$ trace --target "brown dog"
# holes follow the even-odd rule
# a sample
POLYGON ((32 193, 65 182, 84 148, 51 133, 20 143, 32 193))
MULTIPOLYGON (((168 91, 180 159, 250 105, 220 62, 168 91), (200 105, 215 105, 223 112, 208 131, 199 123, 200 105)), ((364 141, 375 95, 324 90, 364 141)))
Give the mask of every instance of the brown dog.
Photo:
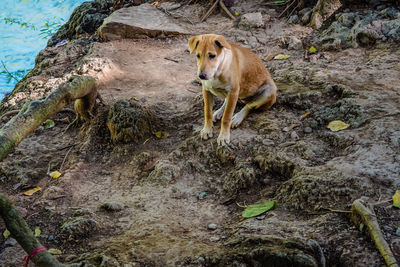
POLYGON ((224 36, 212 34, 205 34, 192 37, 189 40, 190 53, 196 51, 198 71, 198 76, 201 80, 203 89, 205 122, 201 134, 202 139, 207 139, 213 135, 213 123, 222 117, 221 130, 217 141, 219 145, 224 145, 230 142, 230 127, 237 127, 248 114, 251 109, 262 107, 269 108, 276 102, 276 98, 277 88, 268 71, 260 59, 248 49, 227 41, 224 36), (216 111, 212 114, 214 95, 225 99, 223 105, 216 111), (247 105, 239 112, 233 115, 238 99, 247 105))

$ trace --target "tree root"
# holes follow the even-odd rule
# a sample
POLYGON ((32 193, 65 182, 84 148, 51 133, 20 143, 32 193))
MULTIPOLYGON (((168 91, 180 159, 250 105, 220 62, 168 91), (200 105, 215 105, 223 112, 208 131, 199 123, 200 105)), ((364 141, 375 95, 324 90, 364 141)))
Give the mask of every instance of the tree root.
MULTIPOLYGON (((8 198, 2 194, 0 194, 0 214, 4 221, 7 228, 10 232, 13 238, 15 238, 17 241, 28 255, 31 255, 32 252, 42 244, 37 240, 25 221, 22 217, 20 213, 8 198)), ((66 266, 58 261, 54 256, 47 251, 40 251, 31 259, 35 264, 36 266, 43 267, 57 267, 66 266)))
POLYGON ((24 105, 20 112, 3 126, 0 130, 0 161, 4 159, 12 149, 16 146, 27 136, 31 133, 47 119, 59 111, 71 102, 77 99, 82 99, 83 103, 82 108, 88 108, 88 110, 79 110, 84 113, 88 112, 89 114, 95 103, 97 96, 97 92, 95 79, 93 77, 85 76, 75 76, 61 85, 55 90, 48 95, 45 99, 33 101, 24 105))
POLYGON ((368 232, 385 261, 387 266, 392 267, 399 267, 399 266, 388 244, 384 238, 380 229, 379 224, 376 218, 376 216, 372 208, 368 208, 361 199, 358 199, 353 202, 351 210, 351 219, 354 224, 358 226, 361 231, 365 225, 368 231, 368 232))
POLYGON ((218 4, 220 7, 224 12, 227 16, 233 20, 235 20, 236 19, 234 15, 230 12, 223 2, 223 0, 216 0, 210 8, 203 16, 200 21, 201 22, 202 22, 208 18, 217 7, 218 4))

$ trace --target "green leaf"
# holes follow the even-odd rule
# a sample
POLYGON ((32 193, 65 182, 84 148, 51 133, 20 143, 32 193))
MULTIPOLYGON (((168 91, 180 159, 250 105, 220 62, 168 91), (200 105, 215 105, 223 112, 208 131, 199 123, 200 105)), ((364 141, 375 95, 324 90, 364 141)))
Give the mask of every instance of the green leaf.
POLYGON ((41 233, 41 231, 39 227, 36 227, 34 232, 34 236, 36 237, 40 237, 41 233))
POLYGON ((247 207, 242 213, 242 217, 247 218, 249 218, 257 216, 274 208, 277 204, 277 202, 273 201, 265 201, 265 202, 257 204, 252 205, 247 207))
POLYGON ((10 231, 6 229, 3 233, 4 238, 8 239, 7 238, 12 234, 9 232, 10 231))
POLYGON ((312 54, 316 53, 317 50, 316 49, 314 46, 311 46, 309 49, 309 53, 312 54))
POLYGON ((44 129, 49 129, 54 127, 55 126, 55 122, 52 120, 49 119, 45 121, 44 124, 44 129))
POLYGON ((396 190, 396 191, 392 198, 393 200, 393 206, 399 208, 400 208, 400 190, 396 190))
POLYGON ((280 54, 277 55, 273 58, 276 60, 284 60, 290 58, 290 55, 280 54))

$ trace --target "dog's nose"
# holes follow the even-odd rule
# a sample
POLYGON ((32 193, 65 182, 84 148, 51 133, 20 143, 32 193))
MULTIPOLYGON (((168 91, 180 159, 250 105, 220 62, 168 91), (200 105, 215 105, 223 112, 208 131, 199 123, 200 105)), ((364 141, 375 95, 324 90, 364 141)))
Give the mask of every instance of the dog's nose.
POLYGON ((203 73, 200 73, 199 78, 203 80, 207 80, 207 75, 203 73))

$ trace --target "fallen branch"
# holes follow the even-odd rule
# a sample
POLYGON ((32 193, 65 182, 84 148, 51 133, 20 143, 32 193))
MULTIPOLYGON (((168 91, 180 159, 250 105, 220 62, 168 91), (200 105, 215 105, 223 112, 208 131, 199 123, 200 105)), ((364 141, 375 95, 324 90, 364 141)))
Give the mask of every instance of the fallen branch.
POLYGON ((360 228, 362 228, 362 225, 366 226, 368 232, 385 261, 387 266, 392 267, 397 267, 399 266, 388 244, 384 238, 380 229, 379 224, 377 220, 373 210, 369 208, 364 204, 362 200, 358 199, 353 202, 351 210, 351 218, 354 224, 355 224, 360 228))
MULTIPOLYGON (((94 97, 85 97, 97 94, 96 87, 96 83, 94 77, 84 76, 75 76, 61 85, 55 90, 50 93, 45 99, 33 101, 24 105, 20 112, 4 125, 0 130, 0 161, 4 159, 14 147, 18 145, 23 139, 31 133, 47 119, 59 111, 71 102, 77 99, 86 102, 94 97)), ((88 108, 89 114, 94 103, 88 103, 88 105, 82 105, 88 108)))
POLYGON ((10 111, 9 111, 5 113, 0 117, 0 121, 1 121, 5 118, 9 116, 12 116, 18 114, 20 110, 12 110, 10 111))
POLYGON ((202 22, 208 18, 217 7, 218 4, 220 7, 224 12, 230 19, 234 20, 236 19, 234 15, 232 14, 223 2, 222 0, 216 0, 210 8, 203 16, 200 21, 201 22, 202 22))
MULTIPOLYGON (((17 241, 28 255, 31 255, 34 250, 42 246, 38 240, 37 240, 27 224, 20 213, 8 198, 2 194, 0 194, 0 214, 4 221, 7 228, 10 232, 13 238, 17 240, 17 241)), ((66 266, 59 262, 55 257, 45 250, 46 251, 41 251, 35 254, 31 259, 35 264, 36 266, 43 267, 53 267, 66 266)))

